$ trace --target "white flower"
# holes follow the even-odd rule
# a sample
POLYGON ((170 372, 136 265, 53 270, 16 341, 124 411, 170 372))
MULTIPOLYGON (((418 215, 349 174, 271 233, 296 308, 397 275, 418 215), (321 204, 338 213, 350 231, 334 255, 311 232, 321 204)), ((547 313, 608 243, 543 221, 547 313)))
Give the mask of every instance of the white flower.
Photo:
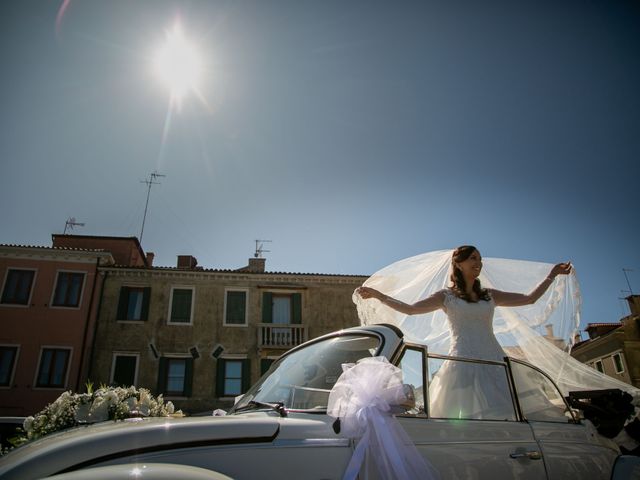
POLYGON ((33 416, 29 416, 24 420, 23 425, 23 429, 28 433, 32 431, 34 422, 34 418, 33 416))
POLYGON ((90 408, 89 417, 92 422, 99 422, 107 420, 109 417, 108 413, 109 403, 102 397, 97 397, 94 401, 90 408))

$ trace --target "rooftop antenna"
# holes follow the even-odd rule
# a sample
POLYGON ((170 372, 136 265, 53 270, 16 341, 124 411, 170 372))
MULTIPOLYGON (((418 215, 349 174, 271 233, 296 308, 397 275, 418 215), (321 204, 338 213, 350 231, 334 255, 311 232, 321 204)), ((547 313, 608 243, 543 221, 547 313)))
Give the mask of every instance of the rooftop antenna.
POLYGON ((271 251, 269 250, 265 250, 264 247, 264 243, 269 243, 273 241, 269 240, 257 240, 256 238, 255 243, 256 241, 256 247, 254 255, 255 258, 262 258, 262 254, 264 253, 268 253, 271 251))
POLYGON ((625 277, 627 284, 629 288, 629 291, 631 295, 634 295, 631 287, 627 273, 628 272, 633 272, 633 270, 631 269, 626 268, 622 268, 623 273, 625 277))
POLYGON ((72 230, 76 226, 85 226, 85 223, 76 222, 76 221, 75 217, 71 217, 66 220, 63 234, 67 234, 67 229, 72 230))
POLYGON ((149 200, 152 185, 156 184, 160 184, 160 182, 156 182, 155 180, 160 177, 166 177, 166 175, 161 175, 155 171, 150 174, 149 179, 142 180, 139 182, 147 184, 148 188, 145 207, 142 224, 139 240, 140 243, 142 243, 143 234, 146 218, 149 200))
MULTIPOLYGON (((618 298, 620 302, 621 313, 623 317, 627 315, 627 309, 629 309, 629 306, 627 301, 626 300, 628 296, 627 294, 627 296, 619 297, 618 298)), ((630 292, 626 290, 620 290, 620 292, 624 295, 625 295, 630 292)), ((631 313, 630 310, 629 313, 631 313)))

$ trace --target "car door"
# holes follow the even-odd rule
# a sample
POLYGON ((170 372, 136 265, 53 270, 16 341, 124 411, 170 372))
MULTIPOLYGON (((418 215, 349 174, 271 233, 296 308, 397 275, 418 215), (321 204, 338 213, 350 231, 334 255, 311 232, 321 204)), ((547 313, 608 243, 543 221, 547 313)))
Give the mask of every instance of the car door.
MULTIPOLYGON (((473 368, 489 368, 505 376, 506 391, 500 392, 505 402, 511 404, 512 411, 508 413, 502 411, 498 414, 487 410, 464 414, 464 418, 430 418, 424 399, 429 397, 426 386, 445 361, 452 362, 459 360, 439 358, 430 358, 428 370, 426 349, 421 346, 407 346, 401 354, 397 364, 402 369, 404 382, 413 385, 416 393, 416 407, 396 417, 423 456, 438 470, 442 479, 453 478, 478 479, 496 478, 543 479, 547 477, 539 446, 529 425, 518 419, 508 386, 506 365, 493 362, 475 363, 473 368)), ((451 405, 451 411, 457 411, 456 405, 451 405)))
POLYGON ((619 453, 617 446, 611 441, 599 435, 593 426, 587 422, 577 422, 557 386, 541 371, 529 365, 511 359, 510 363, 522 413, 530 426, 542 452, 548 475, 551 480, 606 479, 610 478, 614 462, 619 453))

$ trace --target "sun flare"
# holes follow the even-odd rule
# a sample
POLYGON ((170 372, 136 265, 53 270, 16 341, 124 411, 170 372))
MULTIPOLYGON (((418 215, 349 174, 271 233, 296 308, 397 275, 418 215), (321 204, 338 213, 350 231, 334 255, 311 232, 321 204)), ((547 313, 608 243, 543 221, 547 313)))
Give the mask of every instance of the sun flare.
POLYGON ((202 61, 198 50, 184 35, 181 25, 178 23, 167 33, 166 42, 157 52, 154 58, 154 70, 160 81, 169 89, 172 100, 180 103, 187 93, 192 92, 198 94, 199 83, 202 72, 202 61))

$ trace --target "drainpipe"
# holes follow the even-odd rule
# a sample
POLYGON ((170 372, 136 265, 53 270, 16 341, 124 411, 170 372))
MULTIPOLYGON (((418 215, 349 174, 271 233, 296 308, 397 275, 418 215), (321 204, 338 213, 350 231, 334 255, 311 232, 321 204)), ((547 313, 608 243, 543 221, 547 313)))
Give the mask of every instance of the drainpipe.
POLYGON ((97 335, 97 331, 100 319, 100 315, 104 294, 104 290, 107 278, 108 278, 108 271, 104 271, 104 277, 102 281, 96 314, 96 320, 94 328, 94 332, 92 341, 90 359, 90 366, 88 374, 88 378, 93 373, 95 364, 95 347, 97 335))
MULTIPOLYGON (((80 392, 80 384, 82 377, 87 340, 88 330, 93 308, 96 286, 99 276, 98 269, 100 257, 97 257, 94 272, 94 280, 92 286, 90 301, 88 309, 87 317, 85 322, 83 338, 80 355, 75 391, 80 392)), ((96 325, 97 323, 97 318, 98 312, 96 312, 96 325)))

